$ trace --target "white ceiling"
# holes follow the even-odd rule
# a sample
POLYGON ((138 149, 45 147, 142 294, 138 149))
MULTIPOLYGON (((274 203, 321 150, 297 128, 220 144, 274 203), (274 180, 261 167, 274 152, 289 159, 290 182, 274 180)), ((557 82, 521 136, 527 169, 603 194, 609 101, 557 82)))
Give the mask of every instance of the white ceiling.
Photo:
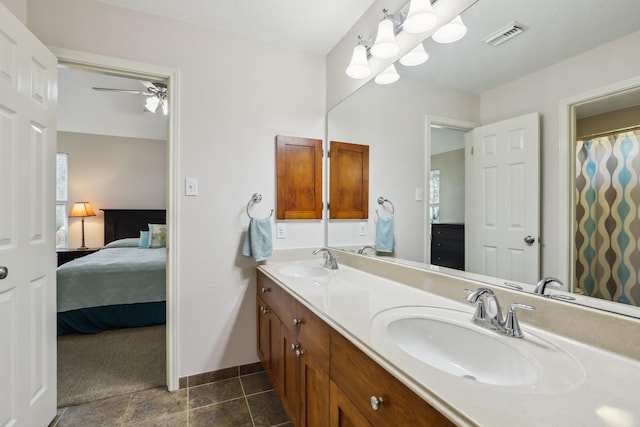
POLYGON ((98 0, 106 3, 181 21, 285 47, 316 54, 325 55, 330 51, 372 4, 374 0, 203 0, 98 0))
MULTIPOLYGON (((462 15, 469 32, 461 41, 446 46, 427 39, 424 44, 431 57, 424 65, 410 68, 397 65, 400 74, 476 93, 480 93, 636 31, 640 29, 640 0, 510 0, 479 0, 462 15), (514 20, 530 28, 526 32, 497 47, 490 47, 481 40, 514 20)), ((102 2, 179 20, 269 43, 322 55, 328 53, 374 1, 372 0, 261 0, 97 0, 102 2)), ((122 132, 137 118, 145 124, 123 136, 165 139, 166 125, 160 116, 142 112, 144 97, 130 94, 94 92, 91 86, 140 89, 139 81, 61 69, 60 78, 60 130, 104 134, 115 134, 106 130, 113 125, 122 132), (118 105, 119 110, 112 118, 104 109, 118 105), (124 118, 125 111, 131 114, 124 118)), ((615 109, 615 105, 602 104, 583 109, 579 115, 585 116, 615 109)), ((623 101, 626 106, 639 104, 637 93, 623 101)))

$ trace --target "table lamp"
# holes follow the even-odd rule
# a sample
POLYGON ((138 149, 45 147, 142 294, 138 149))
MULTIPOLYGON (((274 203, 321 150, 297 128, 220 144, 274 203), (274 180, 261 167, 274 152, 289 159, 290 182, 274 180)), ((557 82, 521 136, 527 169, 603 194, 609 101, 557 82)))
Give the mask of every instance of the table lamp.
POLYGON ((95 216, 96 215, 90 203, 88 202, 75 202, 69 214, 69 218, 78 217, 82 217, 82 243, 80 249, 85 250, 89 248, 85 244, 84 221, 84 217, 95 216))

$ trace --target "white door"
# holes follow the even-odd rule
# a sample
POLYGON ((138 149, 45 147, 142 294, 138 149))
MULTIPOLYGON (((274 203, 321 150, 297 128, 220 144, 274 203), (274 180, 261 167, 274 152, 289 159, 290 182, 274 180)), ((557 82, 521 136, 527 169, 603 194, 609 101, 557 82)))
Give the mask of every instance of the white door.
POLYGON ((56 414, 56 315, 55 180, 57 73, 57 58, 0 3, 0 267, 0 384, 0 426, 47 426, 56 414))
POLYGON ((472 132, 472 147, 467 152, 469 200, 466 206, 465 233, 469 245, 465 261, 467 271, 508 280, 535 284, 539 279, 540 262, 539 229, 540 194, 539 189, 539 117, 537 112, 476 128, 472 132))

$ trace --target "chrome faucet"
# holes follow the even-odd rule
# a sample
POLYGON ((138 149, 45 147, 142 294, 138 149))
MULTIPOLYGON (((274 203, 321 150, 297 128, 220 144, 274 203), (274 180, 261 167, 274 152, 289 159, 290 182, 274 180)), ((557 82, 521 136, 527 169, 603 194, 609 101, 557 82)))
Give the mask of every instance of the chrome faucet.
POLYGON ((546 277, 539 281, 536 286, 534 290, 534 293, 540 295, 545 295, 545 291, 548 285, 552 283, 555 283, 559 285, 564 289, 564 285, 559 279, 552 277, 546 277))
POLYGON ((365 250, 367 249, 371 249, 375 251, 375 247, 368 245, 361 247, 357 252, 357 254, 364 254, 365 250))
POLYGON ((485 288, 479 288, 474 291, 468 289, 464 290, 467 294, 466 301, 477 304, 476 309, 471 319, 472 323, 476 324, 484 328, 492 330, 498 333, 513 337, 519 338, 523 337, 516 314, 516 308, 531 310, 535 310, 534 306, 516 303, 510 305, 506 318, 503 318, 501 308, 497 297, 491 289, 485 288))
POLYGON ((314 255, 319 253, 320 252, 326 252, 324 256, 325 264, 324 262, 324 267, 330 269, 334 270, 338 269, 337 258, 336 256, 331 253, 328 249, 324 248, 316 249, 313 253, 314 255))

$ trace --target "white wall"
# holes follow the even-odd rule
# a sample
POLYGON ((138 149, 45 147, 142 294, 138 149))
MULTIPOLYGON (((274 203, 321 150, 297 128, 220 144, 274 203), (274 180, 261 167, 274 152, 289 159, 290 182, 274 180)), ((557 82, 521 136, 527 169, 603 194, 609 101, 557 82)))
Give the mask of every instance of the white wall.
POLYGON ((424 239, 415 236, 425 236, 426 230, 425 201, 415 201, 415 188, 421 188, 425 194, 426 175, 424 167, 425 159, 425 114, 465 121, 477 122, 479 118, 479 95, 406 78, 402 78, 392 85, 380 85, 370 82, 329 112, 328 120, 328 139, 370 146, 369 203, 368 236, 359 236, 358 221, 331 220, 328 227, 328 243, 333 246, 370 244, 375 242, 375 209, 381 209, 376 200, 381 195, 392 201, 395 207, 394 228, 396 243, 394 257, 424 262, 424 239))
POLYGON ((5 5, 11 13, 19 19, 25 24, 27 20, 27 0, 2 0, 1 3, 5 5))
MULTIPOLYGON (((69 208, 77 201, 89 201, 96 212, 98 216, 85 218, 85 240, 87 247, 101 247, 104 242, 104 231, 103 212, 99 209, 164 209, 166 205, 166 142, 156 140, 118 137, 66 132, 58 132, 58 153, 68 153, 68 194, 69 208)), ((76 218, 69 220, 69 230, 68 247, 79 247, 81 242, 81 220, 76 218)))
POLYGON ((430 167, 432 171, 438 169, 440 170, 440 223, 465 223, 465 154, 464 149, 459 149, 430 156, 430 167))
MULTIPOLYGON (((28 0, 28 26, 45 44, 179 68, 181 73, 179 162, 181 179, 192 177, 199 178, 199 197, 180 197, 179 247, 179 375, 184 376, 257 361, 255 341, 255 262, 240 255, 241 239, 248 223, 244 208, 254 191, 264 195, 260 208, 266 212, 275 204, 275 134, 320 138, 324 137, 325 117, 325 58, 275 47, 162 18, 155 17, 93 1, 79 0, 28 0)), ((324 240, 323 223, 318 221, 288 223, 287 239, 274 241, 276 248, 322 246, 324 240)))
POLYGON ((560 100, 587 91, 640 75, 640 57, 637 53, 640 45, 640 31, 612 42, 497 88, 481 94, 481 123, 485 124, 536 111, 541 114, 541 177, 542 199, 541 235, 542 243, 542 277, 560 275, 559 254, 567 250, 560 247, 559 235, 561 220, 558 213, 558 205, 565 202, 559 200, 559 184, 560 174, 563 168, 558 161, 558 141, 560 133, 558 126, 560 100))

